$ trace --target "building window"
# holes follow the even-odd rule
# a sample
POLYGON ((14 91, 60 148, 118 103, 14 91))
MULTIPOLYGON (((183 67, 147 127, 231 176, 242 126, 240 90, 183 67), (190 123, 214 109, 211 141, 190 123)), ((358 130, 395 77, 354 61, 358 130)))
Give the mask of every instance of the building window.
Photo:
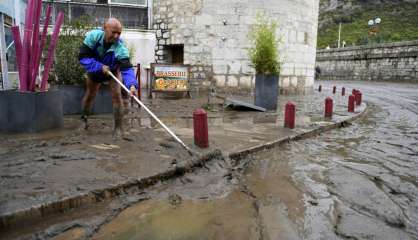
POLYGON ((9 47, 7 50, 6 54, 6 58, 9 72, 16 72, 17 70, 17 66, 16 53, 14 44, 12 44, 13 41, 12 34, 10 26, 6 25, 4 26, 5 34, 6 48, 9 47))
POLYGON ((72 2, 88 3, 104 4, 107 4, 108 2, 108 0, 69 0, 72 2))
MULTIPOLYGON (((56 2, 68 2, 83 3, 102 4, 125 5, 136 6, 146 7, 147 5, 147 0, 59 0, 56 2)), ((46 2, 55 2, 52 0, 43 0, 46 2)))
MULTIPOLYGON (((117 3, 107 4, 109 0, 80 0, 62 1, 56 0, 52 2, 52 0, 48 0, 49 4, 53 6, 53 20, 59 11, 63 11, 65 15, 65 24, 76 20, 82 18, 97 27, 101 27, 106 19, 110 17, 118 18, 123 24, 124 28, 139 29, 148 29, 148 10, 146 6, 118 4, 117 3)), ((43 4, 43 11, 45 12, 47 4, 43 4)), ((141 1, 145 2, 148 0, 134 0, 137 1, 141 1)), ((50 22, 52 25, 53 21, 50 22)))
POLYGON ((147 0, 109 0, 109 4, 121 4, 126 5, 143 6, 147 6, 147 0))

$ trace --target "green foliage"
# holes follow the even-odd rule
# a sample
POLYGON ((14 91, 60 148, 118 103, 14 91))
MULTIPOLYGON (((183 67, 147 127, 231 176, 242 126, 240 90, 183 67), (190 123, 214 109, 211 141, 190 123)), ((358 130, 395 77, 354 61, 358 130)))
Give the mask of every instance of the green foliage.
POLYGON ((68 25, 63 26, 61 31, 56 50, 55 57, 55 61, 54 70, 56 77, 55 83, 60 84, 67 84, 71 85, 78 84, 84 84, 85 80, 84 75, 85 75, 85 71, 79 63, 78 58, 79 49, 84 39, 86 32, 92 28, 88 23, 88 18, 84 17, 72 22, 68 25))
POLYGON ((367 35, 363 35, 365 36, 362 36, 357 40, 356 45, 368 45, 370 41, 368 36, 367 35))
POLYGON ((270 21, 260 14, 258 14, 256 24, 253 25, 249 36, 252 46, 249 50, 249 56, 251 61, 255 68, 257 74, 264 74, 279 75, 281 66, 279 58, 278 46, 281 42, 276 38, 277 22, 273 21, 270 21))
POLYGON ((405 2, 391 3, 386 3, 370 6, 364 5, 348 15, 344 12, 338 11, 334 12, 330 15, 329 13, 319 17, 326 18, 332 17, 333 21, 329 24, 318 30, 318 48, 324 48, 327 46, 336 47, 338 39, 338 28, 339 22, 342 22, 341 41, 346 40, 346 46, 374 44, 378 43, 415 40, 418 39, 418 25, 416 17, 418 10, 418 4, 405 2), (369 34, 370 29, 367 23, 370 19, 374 19, 378 17, 382 19, 382 23, 378 25, 377 34, 369 34))

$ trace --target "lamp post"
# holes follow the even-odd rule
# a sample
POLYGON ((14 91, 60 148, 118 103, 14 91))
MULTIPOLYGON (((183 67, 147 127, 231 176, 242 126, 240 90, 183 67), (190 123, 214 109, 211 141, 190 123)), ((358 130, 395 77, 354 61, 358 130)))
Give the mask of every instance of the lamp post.
POLYGON ((338 41, 338 48, 340 48, 341 36, 341 25, 342 25, 340 21, 339 26, 338 41))

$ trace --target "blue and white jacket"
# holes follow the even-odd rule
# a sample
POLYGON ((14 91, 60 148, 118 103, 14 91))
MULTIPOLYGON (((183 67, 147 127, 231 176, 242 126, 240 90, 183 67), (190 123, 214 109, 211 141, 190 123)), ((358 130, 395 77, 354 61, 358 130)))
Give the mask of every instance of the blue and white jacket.
POLYGON ((94 73, 101 74, 103 65, 107 65, 113 71, 119 68, 124 85, 129 89, 133 85, 138 90, 138 85, 133 68, 129 60, 129 51, 123 43, 121 39, 111 45, 110 48, 105 51, 104 43, 105 33, 102 29, 96 29, 88 32, 80 49, 79 58, 80 63, 88 73, 94 73))

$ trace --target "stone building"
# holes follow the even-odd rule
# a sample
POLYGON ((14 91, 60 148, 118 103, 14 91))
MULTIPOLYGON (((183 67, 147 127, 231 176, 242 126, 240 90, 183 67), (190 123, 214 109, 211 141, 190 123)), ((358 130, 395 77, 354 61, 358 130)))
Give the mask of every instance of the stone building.
POLYGON ((278 35, 283 40, 280 49, 281 58, 283 62, 279 86, 282 93, 301 92, 312 89, 314 77, 319 0, 226 0, 222 1, 208 0, 153 0, 152 28, 156 31, 157 42, 156 51, 156 63, 182 63, 191 65, 191 87, 199 90, 213 87, 241 91, 250 90, 254 85, 254 72, 247 54, 249 45, 248 34, 253 23, 258 12, 272 19, 277 20, 279 24, 278 35))
MULTIPOLYGON (((261 13, 272 19, 277 20, 279 24, 278 35, 282 40, 280 51, 283 63, 279 86, 282 93, 293 92, 302 92, 313 87, 319 0, 168 0, 43 0, 44 7, 50 3, 53 7, 53 20, 58 11, 65 11, 66 22, 71 21, 87 15, 95 26, 101 27, 106 18, 111 16, 121 19, 125 28, 122 37, 135 51, 134 64, 140 63, 142 83, 143 87, 147 87, 148 73, 145 69, 153 62, 164 63, 178 63, 191 65, 191 87, 195 90, 202 90, 214 87, 221 89, 241 91, 250 91, 254 85, 254 70, 251 66, 247 52, 249 45, 248 34, 257 14, 261 13)), ((17 1, 5 0, 11 4, 17 1)))

